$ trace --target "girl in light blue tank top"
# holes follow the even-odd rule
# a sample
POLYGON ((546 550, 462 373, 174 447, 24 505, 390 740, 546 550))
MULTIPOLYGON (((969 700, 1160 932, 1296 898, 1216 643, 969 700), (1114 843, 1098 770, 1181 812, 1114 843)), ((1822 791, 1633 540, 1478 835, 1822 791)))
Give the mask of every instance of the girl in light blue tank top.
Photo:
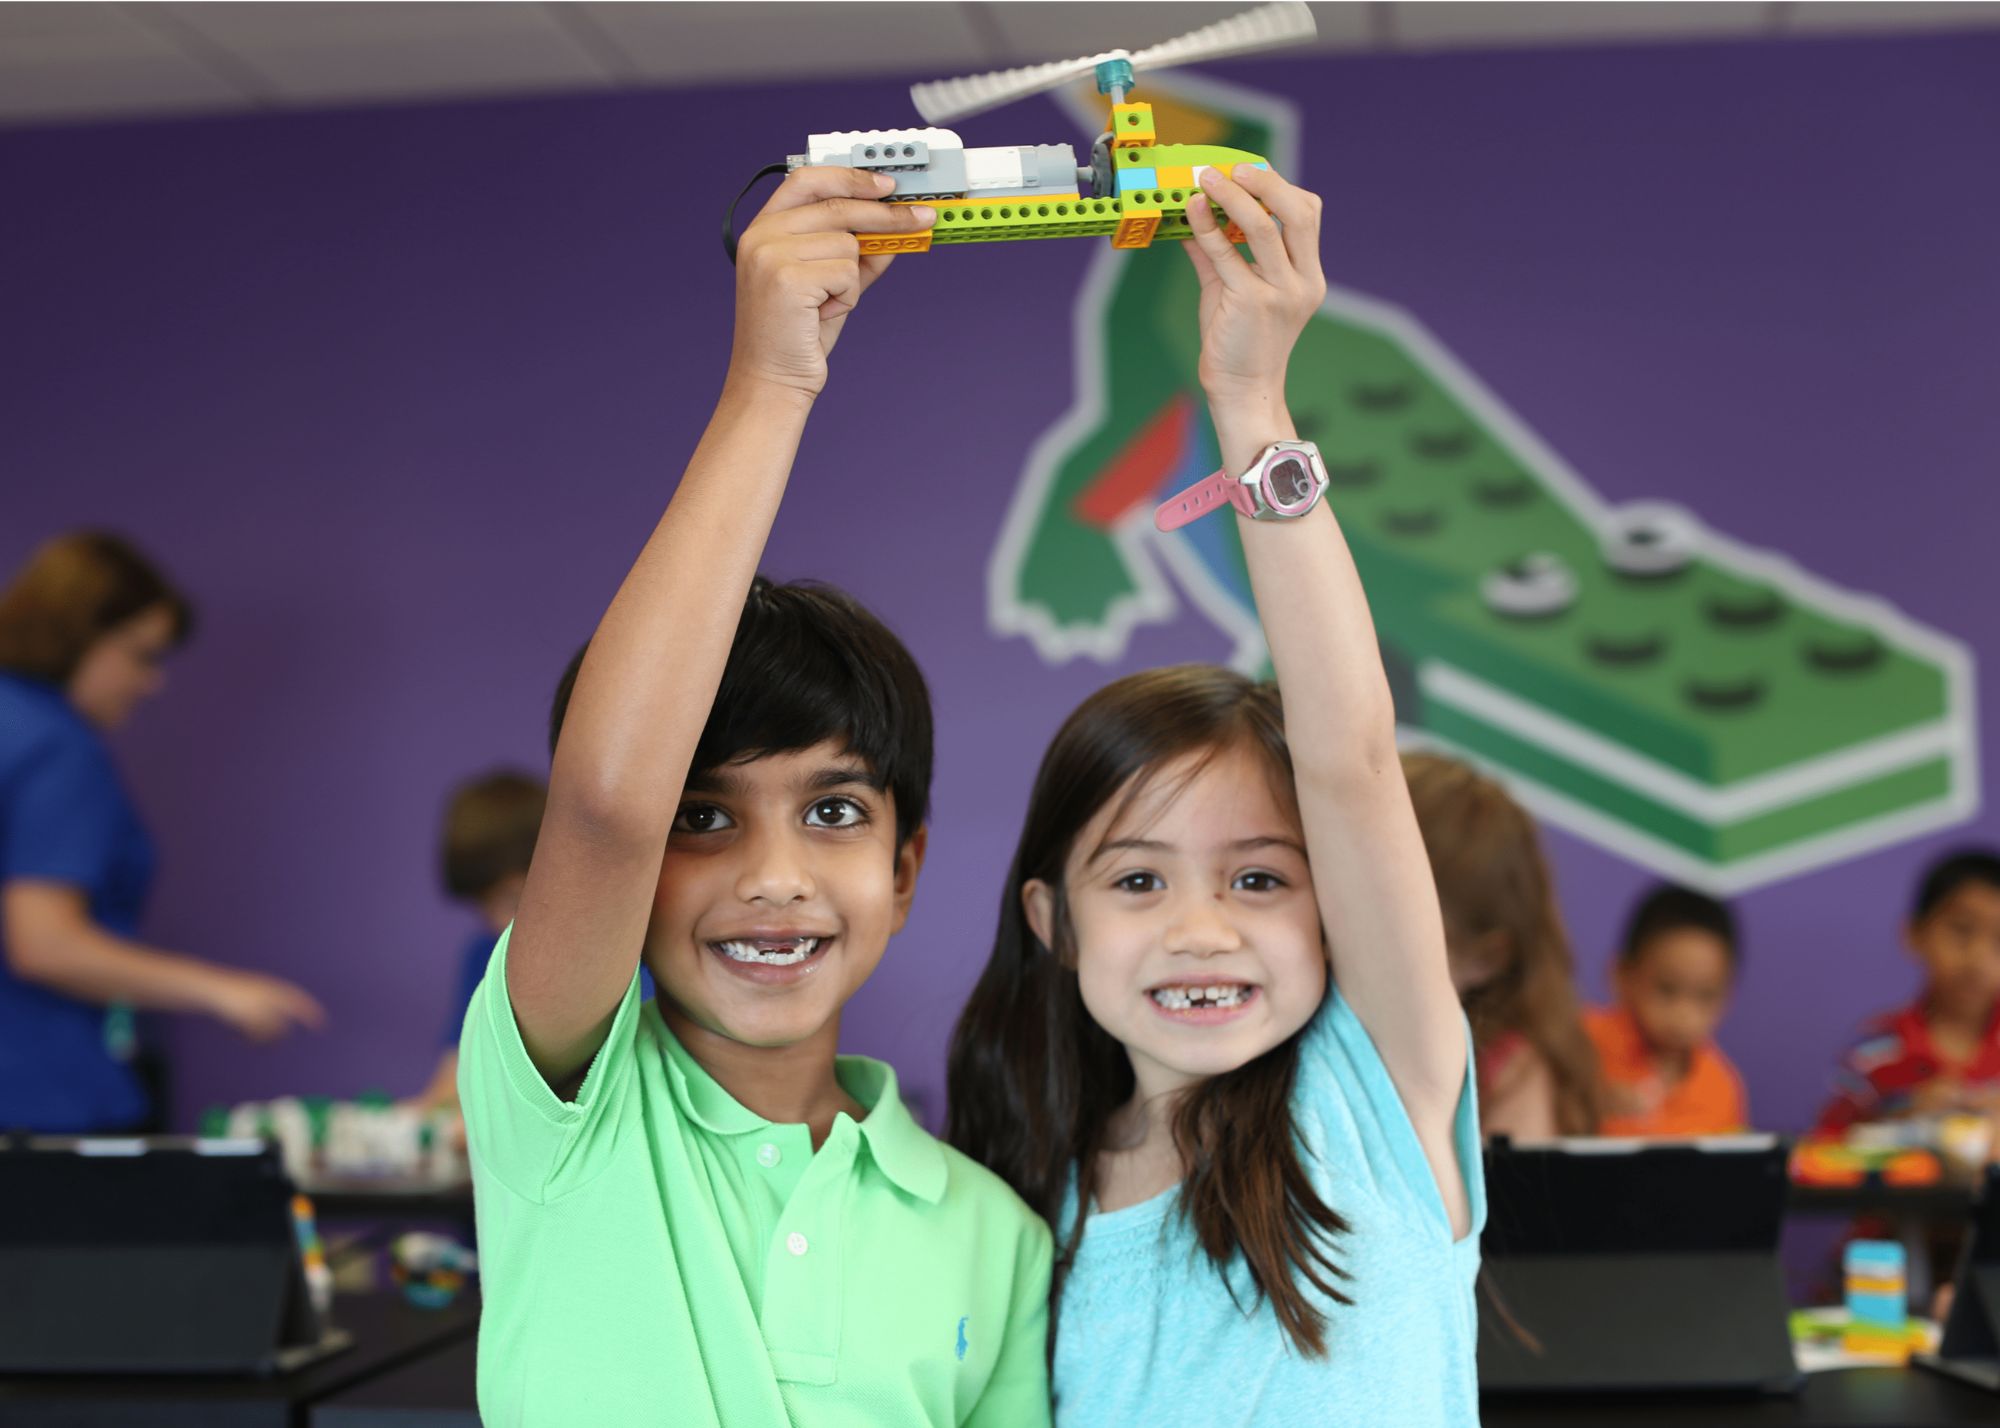
MULTIPOLYGON (((1206 175, 1186 248, 1200 286, 1200 365, 1216 449, 1204 456, 1199 432, 1166 466, 1260 473, 1235 522, 1277 679, 1274 687, 1217 667, 1185 666, 1130 675, 1087 699, 1056 735, 1035 781, 990 960, 953 1037, 949 1139, 1005 1177, 1056 1229, 1053 1377, 1057 1423, 1085 1428, 1476 1424, 1474 1283, 1484 1205, 1468 1031, 1449 979, 1438 899, 1396 752, 1392 703, 1362 588, 1333 511, 1315 498, 1327 485, 1315 450, 1297 447, 1283 380, 1292 345, 1326 293, 1318 259, 1319 200, 1268 170, 1206 175), (1249 261, 1218 231, 1214 203, 1244 231, 1249 261)), ((1374 436, 1365 412, 1329 395, 1326 431, 1358 460, 1374 436)), ((1164 526, 1222 499, 1215 487, 1162 508, 1164 526)), ((1353 380, 1393 385, 1396 372, 1356 369, 1353 380)))

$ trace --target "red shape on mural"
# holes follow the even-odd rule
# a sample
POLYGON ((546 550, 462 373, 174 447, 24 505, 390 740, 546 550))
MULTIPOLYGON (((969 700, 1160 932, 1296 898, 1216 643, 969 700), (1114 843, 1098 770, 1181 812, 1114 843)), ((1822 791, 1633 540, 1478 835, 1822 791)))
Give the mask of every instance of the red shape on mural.
POLYGON ((1172 400, 1147 422, 1076 500, 1073 509, 1080 521, 1103 530, 1114 526, 1136 506, 1153 501, 1164 478, 1176 467, 1184 452, 1194 414, 1193 399, 1183 393, 1172 400))

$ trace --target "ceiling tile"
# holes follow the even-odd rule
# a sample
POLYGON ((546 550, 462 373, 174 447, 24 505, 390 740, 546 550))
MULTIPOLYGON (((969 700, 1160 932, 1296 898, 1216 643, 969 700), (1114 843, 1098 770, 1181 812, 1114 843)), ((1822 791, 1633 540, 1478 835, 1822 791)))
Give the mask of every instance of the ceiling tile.
POLYGON ((1426 47, 1577 43, 1713 36, 1742 36, 1769 31, 1771 6, 1737 0, 1707 0, 1703 3, 1660 3, 1656 0, 1635 0, 1631 3, 1536 3, 1457 3, 1441 0, 1437 3, 1394 3, 1388 26, 1397 46, 1426 47))
POLYGON ((0 117, 9 120, 162 112, 247 105, 250 98, 222 75, 119 7, 105 4, 0 4, 0 117))
POLYGON ((1329 3, 1325 0, 1315 0, 1311 7, 1314 12, 1318 29, 1317 37, 1308 48, 1319 50, 1349 50, 1368 47, 1376 41, 1376 23, 1372 13, 1380 6, 1358 0, 1343 0, 1339 3, 1329 3))
POLYGON ((605 67, 544 5, 484 3, 284 4, 175 3, 164 6, 174 18, 263 78, 278 96, 311 102, 426 95, 455 95, 607 86, 613 79, 605 67))
MULTIPOLYGON (((1005 51, 994 63, 1001 67, 1083 57, 1117 48, 1135 50, 1167 40, 1251 9, 1255 0, 1232 0, 1140 5, 1112 0, 1075 0, 1063 4, 1004 2, 969 5, 977 21, 990 29, 1005 51)), ((1371 38, 1368 5, 1351 0, 1347 3, 1312 3, 1318 34, 1303 50, 1350 48, 1366 45, 1371 38)))
POLYGON ((1891 3, 1871 3, 1867 0, 1856 0, 1852 3, 1798 3, 1785 5, 1780 20, 1784 31, 1828 31, 1848 29, 1900 29, 1978 27, 2000 24, 2000 4, 1970 0, 1942 3, 1937 0, 1895 0, 1891 3))
POLYGON ((18 44, 45 44, 61 41, 80 45, 88 43, 92 37, 106 37, 115 43, 143 29, 120 8, 107 4, 53 3, 0 3, 0 40, 8 47, 0 52, 0 60, 15 60, 18 44))
MULTIPOLYGON (((777 75, 793 77, 888 73, 948 73, 992 67, 989 51, 965 7, 955 3, 769 3, 747 4, 659 3, 587 3, 580 6, 592 24, 629 57, 638 73, 647 79, 687 82, 742 81, 777 75)), ((1039 7, 1052 11, 1070 8, 1052 4, 1039 7)))

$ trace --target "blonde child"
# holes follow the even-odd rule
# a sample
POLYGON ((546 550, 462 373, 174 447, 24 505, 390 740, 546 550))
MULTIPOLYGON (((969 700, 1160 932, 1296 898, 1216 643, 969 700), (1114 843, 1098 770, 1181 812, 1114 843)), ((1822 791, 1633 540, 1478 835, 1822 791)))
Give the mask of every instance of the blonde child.
POLYGON ((1473 1030, 1484 1131, 1524 1141, 1596 1133, 1601 1112, 1597 1060, 1581 1022, 1571 951, 1534 823, 1498 783, 1456 760, 1415 752, 1404 758, 1410 793, 1437 884, 1447 937, 1451 976, 1473 1030))

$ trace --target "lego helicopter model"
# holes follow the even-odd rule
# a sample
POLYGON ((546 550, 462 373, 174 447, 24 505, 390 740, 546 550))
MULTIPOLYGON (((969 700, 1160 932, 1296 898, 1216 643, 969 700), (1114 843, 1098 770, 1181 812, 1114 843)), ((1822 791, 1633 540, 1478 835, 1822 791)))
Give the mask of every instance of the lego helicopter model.
MULTIPOLYGON (((1111 102, 1108 129, 1094 141, 1088 165, 1078 163, 1073 145, 1055 144, 967 148, 955 132, 944 127, 830 132, 808 136, 807 151, 761 170, 757 178, 810 166, 845 166, 889 175, 897 185, 885 203, 931 205, 937 220, 926 233, 859 234, 863 254, 924 252, 936 245, 1020 239, 1109 236, 1114 248, 1145 248, 1156 240, 1187 239, 1186 203, 1205 169, 1249 163, 1268 168, 1265 157, 1222 146, 1160 143, 1149 103, 1128 101, 1137 74, 1301 42, 1317 32, 1311 9, 1301 0, 1266 4, 1137 52, 1124 50, 911 86, 915 107, 929 126, 944 125, 1094 74, 1098 91, 1111 102)), ((735 261, 734 203, 724 223, 724 247, 735 261)), ((1242 241, 1233 224, 1226 229, 1232 241, 1242 241)))

